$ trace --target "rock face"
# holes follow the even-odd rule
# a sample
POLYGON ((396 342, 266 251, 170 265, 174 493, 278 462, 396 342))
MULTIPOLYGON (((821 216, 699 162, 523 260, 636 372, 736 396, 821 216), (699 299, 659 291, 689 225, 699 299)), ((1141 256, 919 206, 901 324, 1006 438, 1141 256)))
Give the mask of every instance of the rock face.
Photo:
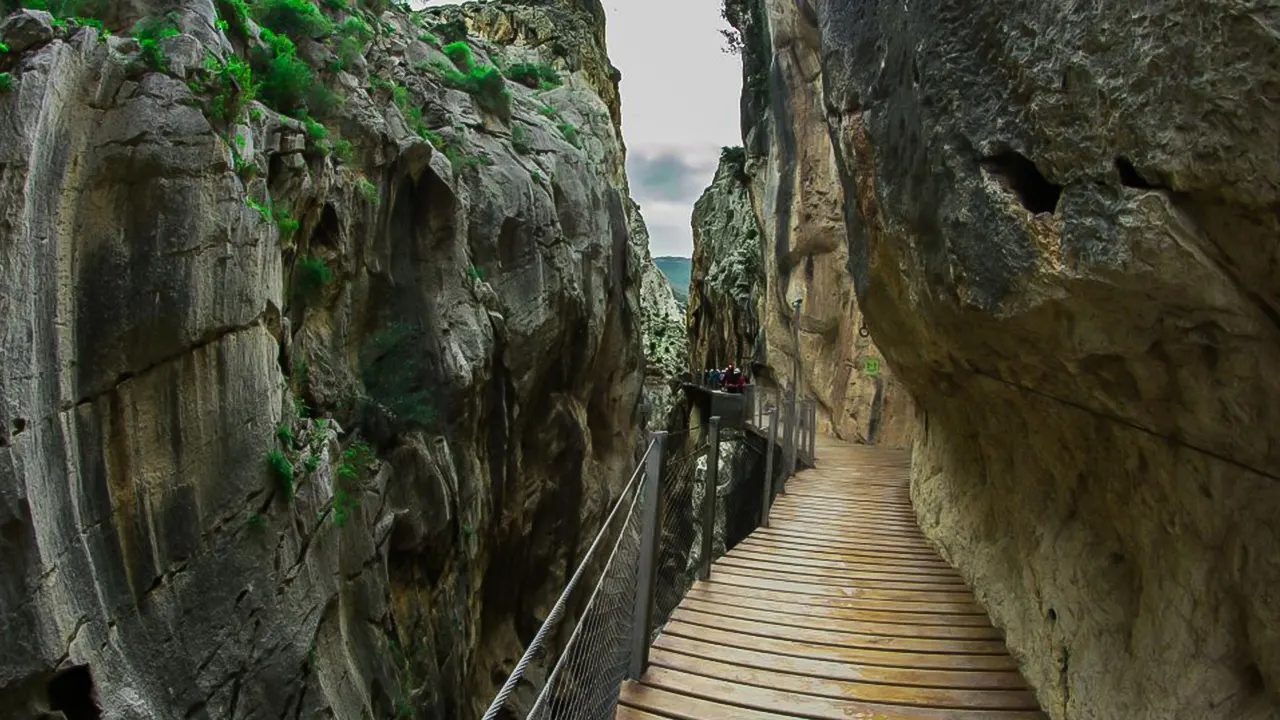
MULTIPOLYGON (((797 33, 821 37, 823 94, 840 173, 850 268, 871 334, 919 406, 921 434, 916 451, 912 497, 927 533, 972 582, 1053 718, 1268 718, 1280 715, 1280 523, 1280 261, 1275 240, 1280 229, 1280 119, 1271 106, 1280 73, 1277 9, 1125 0, 1103 4, 828 2, 770 1, 773 12, 795 14, 797 33)), ((781 37, 770 89, 775 94, 787 77, 781 37)), ((794 111, 793 119, 814 132, 820 120, 794 111)))
MULTIPOLYGON (((626 193, 614 71, 607 63, 598 3, 479 4, 426 15, 355 5, 328 18, 343 30, 295 37, 298 58, 316 75, 307 99, 314 121, 295 120, 239 93, 248 86, 218 59, 261 56, 270 43, 251 20, 222 15, 206 0, 188 0, 175 9, 176 34, 144 43, 118 34, 139 19, 134 6, 113 7, 112 38, 35 11, 4 22, 22 48, 0 57, 13 89, 0 93, 0 678, 0 706, 19 719, 95 705, 109 718, 476 717, 517 660, 634 464, 643 360, 638 316, 641 279, 630 233, 641 225, 626 193), (470 94, 440 46, 468 28, 474 64, 550 63, 564 80, 536 91, 512 81, 470 94), (338 40, 366 37, 354 56, 338 40), (552 27, 563 41, 534 48, 552 27)), ((281 86, 265 82, 262 96, 280 98, 281 86)))
MULTIPOLYGON (((744 171, 755 215, 757 229, 766 289, 756 302, 755 321, 762 331, 754 359, 765 366, 760 374, 763 383, 783 387, 792 377, 796 353, 800 354, 800 391, 818 398, 820 429, 848 440, 907 447, 914 431, 910 398, 886 366, 869 335, 860 332, 865 322, 852 282, 841 204, 843 198, 834 150, 826 128, 822 100, 818 34, 800 3, 759 0, 728 0, 726 13, 738 30, 744 53, 743 131, 747 158, 744 171), (802 298, 798 348, 795 340, 792 302, 802 298)), ((730 327, 738 320, 720 319, 699 326, 730 327)))
POLYGON ((713 181, 695 204, 692 221, 694 251, 692 261, 688 317, 688 335, 692 343, 690 350, 691 366, 697 368, 722 368, 731 363, 747 368, 754 357, 759 334, 757 305, 763 300, 765 277, 761 256, 761 240, 748 189, 744 154, 741 148, 725 148, 713 181))
POLYGON ((689 351, 684 325, 684 317, 668 281, 654 262, 649 247, 649 235, 638 206, 633 204, 630 209, 633 223, 631 230, 631 246, 633 259, 640 275, 640 326, 645 360, 644 402, 648 428, 657 429, 666 427, 669 415, 677 402, 676 392, 672 387, 673 380, 689 366, 689 351))

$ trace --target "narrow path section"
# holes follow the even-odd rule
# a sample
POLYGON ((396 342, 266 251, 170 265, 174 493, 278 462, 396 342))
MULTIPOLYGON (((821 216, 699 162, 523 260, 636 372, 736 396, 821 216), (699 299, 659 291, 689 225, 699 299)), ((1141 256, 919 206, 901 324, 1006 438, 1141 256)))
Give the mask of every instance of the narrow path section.
POLYGON ((649 667, 641 681, 624 684, 616 717, 621 720, 774 720, 781 718, 884 720, 1041 720, 1045 718, 1002 640, 957 573, 934 552, 917 527, 908 497, 909 453, 818 438, 818 467, 797 474, 774 504, 768 528, 761 528, 714 564, 710 581, 695 583, 653 645, 649 667))

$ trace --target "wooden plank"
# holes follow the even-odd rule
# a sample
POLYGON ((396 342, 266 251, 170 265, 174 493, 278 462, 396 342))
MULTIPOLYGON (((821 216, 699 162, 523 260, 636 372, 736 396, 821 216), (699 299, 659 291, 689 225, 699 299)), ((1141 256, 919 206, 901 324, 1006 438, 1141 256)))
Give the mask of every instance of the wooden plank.
POLYGON ((619 705, 614 716, 615 720, 669 720, 672 716, 664 715, 659 715, 623 705, 619 705))
POLYGON ((960 687, 977 687, 978 681, 994 683, 1003 682, 1003 687, 1024 687, 1025 683, 1014 667, 980 668, 945 666, 921 666, 908 663, 920 654, 887 652, 812 643, 798 640, 762 635, 752 635, 706 625, 698 625, 677 621, 670 621, 663 627, 661 637, 679 637, 725 647, 784 656, 841 663, 871 674, 872 668, 880 668, 885 673, 869 675, 865 677, 888 677, 888 669, 965 673, 968 680, 960 687), (1006 676, 1001 682, 993 677, 982 680, 976 675, 983 674, 1006 676))
POLYGON ((907 648, 925 643, 934 648, 944 648, 947 643, 960 643, 968 641, 927 640, 881 636, 866 636, 840 632, 774 625, 743 619, 714 615, 683 609, 676 609, 663 631, 675 634, 686 634, 666 628, 693 625, 736 633, 745 637, 787 640, 840 649, 853 654, 859 663, 871 665, 958 670, 1004 671, 1016 669, 1016 665, 1007 654, 965 653, 946 650, 912 650, 907 648))
POLYGON ((807 534, 795 528, 771 524, 770 528, 759 528, 752 535, 764 539, 775 540, 810 547, 869 552, 874 552, 883 556, 901 559, 935 560, 941 562, 941 558, 932 549, 922 548, 912 548, 904 549, 893 543, 872 541, 867 539, 829 538, 807 534))
POLYGON ((778 572, 787 572, 795 575, 819 577, 828 580, 898 584, 917 586, 931 586, 938 590, 968 590, 959 577, 915 573, 906 569, 894 569, 855 567, 817 567, 799 562, 792 558, 757 554, 745 549, 736 548, 721 560, 736 566, 758 567, 778 572))
POLYGON ((907 592, 950 593, 963 593, 967 598, 972 596, 963 584, 892 581, 880 576, 872 576, 844 571, 827 571, 810 569, 806 572, 801 569, 780 566, 776 563, 758 562, 727 554, 716 562, 716 567, 723 567, 727 571, 759 578, 874 590, 889 590, 907 592))
POLYGON ((775 502, 771 509, 776 509, 782 512, 800 514, 806 517, 813 517, 843 522, 851 518, 866 519, 874 518, 895 526, 918 529, 917 517, 912 513, 896 511, 877 507, 835 506, 812 507, 791 497, 775 502))
POLYGON ((986 639, 926 638, 888 634, 879 625, 819 616, 807 616, 773 612, 716 603, 687 597, 673 616, 691 622, 697 622, 696 618, 679 615, 684 611, 704 615, 716 615, 758 623, 819 631, 824 633, 845 635, 855 640, 854 645, 917 652, 994 655, 1006 653, 1002 639, 986 639))
POLYGON ((813 537, 834 538, 849 538, 868 539, 873 542, 879 539, 893 543, 903 543, 914 550, 921 547, 923 551, 933 552, 933 547, 918 528, 907 531, 890 528, 883 528, 872 521, 860 521, 853 519, 843 525, 815 520, 809 520, 785 514, 774 516, 772 510, 769 514, 769 529, 796 529, 813 537))
POLYGON ((799 523, 771 522, 769 527, 757 528, 751 535, 766 538, 787 539, 808 544, 822 544, 835 548, 856 550, 862 548, 875 547, 878 553, 940 559, 936 551, 925 542, 909 547, 901 547, 902 541, 870 535, 857 536, 853 535, 838 536, 821 534, 799 523))
POLYGON ((645 686, 668 690, 692 697, 708 699, 726 705, 731 703, 748 709, 765 711, 774 708, 785 708, 787 712, 815 720, 921 720, 1041 720, 1043 714, 1014 711, 962 710, 896 706, 828 698, 731 682, 654 666, 642 678, 645 686))
POLYGON ((753 573, 747 573, 729 566, 713 563, 712 574, 719 582, 810 595, 825 595, 839 598, 900 603, 905 610, 913 606, 948 607, 963 608, 957 612, 979 613, 983 612, 974 602, 969 592, 933 592, 886 590, 811 583, 761 577, 753 573))
POLYGON ((940 620, 935 624, 930 624, 930 618, 916 613, 893 613, 785 603, 751 596, 711 591, 699 588, 691 588, 685 599, 703 601, 738 610, 764 611, 793 617, 803 624, 817 623, 816 627, 823 627, 832 622, 848 622, 865 629, 866 633, 908 637, 923 637, 998 640, 1002 637, 1000 631, 990 625, 953 625, 940 620))
POLYGON ((880 518, 863 514, 849 514, 839 518, 827 517, 814 513, 791 510, 784 506, 771 507, 771 521, 779 521, 798 522, 818 528, 827 528, 837 530, 873 531, 885 535, 922 540, 926 539, 923 532, 914 524, 888 522, 880 518))
MULTIPOLYGON (((792 652, 781 653, 719 644, 696 638, 663 633, 655 641, 653 647, 744 666, 757 667, 829 679, 943 689, 988 690, 1018 691, 1028 688, 1020 673, 1013 671, 987 672, 888 667, 856 664, 829 655, 806 656, 802 646, 799 654, 792 652)), ((759 644, 768 644, 775 649, 790 651, 798 644, 762 639, 759 644)))
POLYGON ((951 608, 930 605, 923 609, 916 607, 908 608, 898 603, 827 596, 806 595, 801 593, 783 592, 741 584, 727 583, 714 576, 708 581, 698 581, 693 587, 745 598, 753 598, 793 604, 798 607, 805 606, 884 614, 896 618, 898 623, 939 624, 978 627, 989 627, 990 622, 985 613, 971 609, 977 606, 965 605, 960 613, 951 608))
POLYGON ((771 507, 771 514, 776 511, 788 516, 795 516, 814 519, 827 524, 834 523, 842 526, 851 522, 874 523, 887 529, 919 531, 917 519, 913 516, 902 513, 851 508, 847 509, 835 508, 824 510, 816 510, 794 502, 776 502, 771 507))
MULTIPOLYGON (((652 665, 742 684, 832 698, 877 703, 938 708, 1004 710, 1037 710, 1038 706, 1031 694, 1025 690, 977 690, 861 682, 810 675, 815 661, 792 660, 780 666, 777 662, 748 664, 727 662, 719 658, 686 654, 659 646, 651 655, 652 665)), ((733 656, 741 660, 743 651, 736 651, 733 656)), ((776 656, 764 656, 776 660, 776 656)))
POLYGON ((769 561, 796 567, 807 567, 826 570, 852 570, 915 578, 927 578, 935 582, 963 583, 961 576, 952 569, 920 565, 894 565, 840 556, 822 555, 797 551, 787 552, 765 546, 743 542, 738 544, 730 553, 763 561, 769 561))
POLYGON ((620 702, 623 706, 640 710, 676 720, 791 720, 797 716, 778 714, 764 710, 751 709, 737 705, 726 704, 673 692, 660 688, 634 682, 626 682, 621 689, 620 702))
POLYGON ((868 550, 848 549, 799 545, 783 540, 765 538, 762 533, 756 533, 739 543, 735 548, 749 548, 754 552, 765 552, 789 557, 804 558, 851 563, 857 565, 895 567, 907 568, 913 571, 959 576, 956 570, 945 563, 940 557, 887 557, 868 550))

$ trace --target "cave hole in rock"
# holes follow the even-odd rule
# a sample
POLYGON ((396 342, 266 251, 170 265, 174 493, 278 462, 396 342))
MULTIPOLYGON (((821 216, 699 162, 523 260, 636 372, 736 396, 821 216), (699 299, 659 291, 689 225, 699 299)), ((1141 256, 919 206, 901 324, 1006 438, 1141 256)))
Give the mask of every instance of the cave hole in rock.
POLYGON ((50 709, 61 711, 67 720, 99 720, 102 716, 97 699, 92 676, 87 665, 80 665, 69 668, 53 677, 48 686, 47 692, 50 709))
POLYGON ((1116 158, 1114 162, 1116 168, 1119 174, 1122 185, 1133 188, 1144 189, 1156 189, 1160 187, 1148 181, 1141 175, 1127 158, 1122 156, 1116 158))
POLYGON ((1018 196, 1022 205, 1029 211, 1036 214, 1054 212, 1062 192, 1062 186, 1052 183, 1043 175, 1032 161, 1016 151, 1006 150, 980 160, 983 167, 1000 179, 1004 185, 1018 196))
POLYGON ((27 426, 27 421, 23 418, 15 418, 12 422, 13 431, 12 434, 16 436, 24 432, 27 426))
POLYGON ((1055 609, 1051 608, 1047 612, 1047 617, 1050 622, 1056 622, 1057 618, 1057 614, 1055 609))
POLYGON ((807 282, 812 282, 814 279, 814 266, 813 255, 808 255, 805 260, 805 274, 807 282))

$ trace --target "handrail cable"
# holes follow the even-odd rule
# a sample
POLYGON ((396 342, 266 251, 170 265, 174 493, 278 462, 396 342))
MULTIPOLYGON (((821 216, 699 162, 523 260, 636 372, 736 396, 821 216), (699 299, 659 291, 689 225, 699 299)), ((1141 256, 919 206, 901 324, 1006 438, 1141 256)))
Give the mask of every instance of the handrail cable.
POLYGON ((540 649, 550 628, 557 623, 564 613, 569 597, 584 573, 606 531, 612 524, 628 494, 643 472, 647 458, 656 444, 651 441, 631 477, 569 581, 523 655, 483 716, 483 720, 496 720, 498 714, 522 677, 537 650, 540 649))
MULTIPOLYGON (((544 704, 549 692, 555 685, 556 680, 568 655, 566 652, 559 658, 554 666, 528 715, 531 718, 536 718, 538 712, 544 704)), ((625 531, 619 533, 612 550, 604 565, 607 569, 612 564, 626 535, 625 531)), ((597 582, 588 601, 583 610, 584 617, 593 608, 604 582, 597 582)), ((571 648, 585 624, 579 622, 574 628, 565 646, 571 648)), ((632 515, 643 494, 638 488, 633 496, 627 517, 632 515)), ((645 465, 642 460, 641 469, 645 465)))

